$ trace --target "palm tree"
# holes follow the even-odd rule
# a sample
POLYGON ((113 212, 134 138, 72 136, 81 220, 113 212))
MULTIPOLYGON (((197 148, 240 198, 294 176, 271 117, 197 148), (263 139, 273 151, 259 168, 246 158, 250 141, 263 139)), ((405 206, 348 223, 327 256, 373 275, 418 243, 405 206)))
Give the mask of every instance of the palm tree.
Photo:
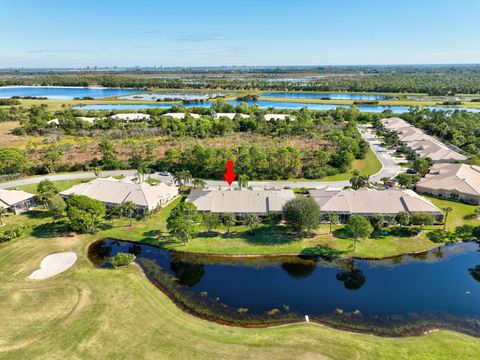
POLYGON ((327 218, 329 222, 330 226, 329 230, 329 234, 332 234, 332 228, 333 224, 334 224, 338 223, 339 219, 339 218, 338 214, 332 212, 328 212, 330 213, 327 213, 327 218))
POLYGON ((139 181, 139 183, 144 181, 145 179, 145 174, 148 174, 149 172, 149 168, 146 163, 142 163, 138 166, 137 170, 137 173, 139 181))
POLYGON ((5 208, 1 207, 0 208, 0 226, 3 226, 4 224, 2 220, 2 218, 6 213, 7 212, 5 208))
POLYGON ((94 169, 93 167, 93 172, 94 174, 97 178, 101 176, 101 168, 99 167, 95 167, 94 169))
POLYGON ((201 189, 205 187, 206 185, 206 181, 202 179, 198 178, 194 178, 192 181, 193 187, 196 189, 201 189))
POLYGON ((260 221, 259 217, 255 214, 251 213, 252 214, 248 214, 245 219, 245 225, 249 226, 250 228, 250 234, 253 235, 254 229, 259 225, 260 221))
POLYGON ((130 219, 130 227, 133 227, 133 215, 135 212, 137 208, 137 207, 133 202, 129 201, 126 202, 122 204, 123 206, 124 211, 125 211, 130 219))
POLYGON ((445 231, 446 229, 447 221, 449 213, 453 211, 452 207, 446 206, 448 207, 444 207, 441 209, 445 212, 445 216, 443 230, 445 231))
POLYGON ((175 174, 174 177, 174 182, 180 187, 185 185, 191 181, 192 180, 192 176, 190 172, 187 170, 183 170, 185 171, 180 171, 175 174))
POLYGON ((240 188, 248 188, 248 181, 249 179, 247 175, 246 175, 243 174, 238 176, 238 184, 240 188))

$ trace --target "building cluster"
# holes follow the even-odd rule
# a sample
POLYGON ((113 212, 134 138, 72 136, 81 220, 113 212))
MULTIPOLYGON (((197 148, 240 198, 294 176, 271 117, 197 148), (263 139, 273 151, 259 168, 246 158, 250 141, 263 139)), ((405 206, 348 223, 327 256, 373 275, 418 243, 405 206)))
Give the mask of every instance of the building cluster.
POLYGON ((428 213, 433 215, 437 221, 443 220, 443 212, 427 199, 410 190, 395 189, 377 190, 365 188, 356 190, 348 189, 339 189, 327 187, 323 189, 311 190, 309 192, 310 197, 315 200, 323 213, 334 213, 339 215, 341 221, 347 220, 350 215, 360 215, 370 217, 378 214, 383 216, 386 219, 393 218, 398 214, 402 212, 406 212, 410 214, 419 213, 428 213))
POLYGON ((465 155, 451 149, 447 146, 433 137, 424 133, 424 132, 408 123, 408 122, 400 118, 392 117, 392 118, 381 119, 384 129, 396 133, 401 143, 410 148, 421 158, 430 158, 434 163, 441 162, 449 162, 464 161, 468 159, 465 155))
POLYGON ((429 194, 437 197, 462 201, 473 204, 480 205, 480 166, 464 164, 444 164, 434 164, 428 174, 416 184, 416 191, 420 193, 429 194))
POLYGON ((199 212, 210 212, 219 214, 232 213, 238 217, 242 217, 248 214, 255 214, 259 216, 264 216, 273 213, 281 213, 284 204, 295 197, 294 191, 287 189, 272 189, 254 190, 238 188, 223 190, 192 190, 186 201, 195 204, 199 212))
MULTIPOLYGON (((148 122, 151 117, 149 114, 141 113, 120 113, 110 116, 110 118, 118 122, 123 123, 148 122)), ((194 119, 199 119, 203 116, 195 113, 177 112, 169 112, 160 116, 170 117, 176 119, 183 120, 187 115, 194 119)), ((294 121, 297 117, 287 114, 265 114, 264 117, 266 121, 289 120, 294 121)), ((225 118, 234 119, 237 115, 244 119, 250 118, 250 115, 239 113, 214 113, 212 118, 218 119, 225 118)), ((76 117, 76 119, 81 120, 88 123, 93 124, 101 118, 89 117, 76 117)), ((59 125, 61 119, 57 118, 48 121, 49 124, 59 125)))
POLYGON ((137 182, 134 178, 128 177, 120 180, 112 177, 106 178, 98 178, 94 180, 76 185, 60 193, 64 197, 71 195, 83 195, 96 200, 100 201, 105 204, 107 208, 112 208, 131 201, 136 207, 136 212, 140 214, 159 208, 178 196, 178 187, 172 186, 162 183, 151 185, 145 182, 137 182))

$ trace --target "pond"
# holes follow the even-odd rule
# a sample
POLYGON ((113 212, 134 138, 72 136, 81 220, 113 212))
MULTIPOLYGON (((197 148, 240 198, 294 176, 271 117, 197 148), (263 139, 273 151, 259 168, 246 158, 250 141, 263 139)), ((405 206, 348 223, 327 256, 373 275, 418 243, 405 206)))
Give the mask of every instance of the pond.
POLYGON ((136 101, 147 100, 171 101, 186 100, 207 100, 211 98, 221 97, 226 96, 226 93, 185 93, 165 92, 161 93, 157 92, 155 93, 146 93, 130 95, 121 97, 121 99, 128 100, 138 100, 136 101))
POLYGON ((225 323, 247 326, 262 326, 290 322, 305 321, 305 315, 309 315, 310 321, 317 321, 339 328, 394 336, 419 334, 430 329, 440 327, 480 336, 480 260, 479 245, 475 243, 452 244, 417 255, 405 255, 386 260, 345 260, 305 256, 245 258, 222 258, 171 252, 155 246, 107 239, 93 243, 89 250, 89 257, 97 266, 108 267, 108 258, 120 251, 135 253, 139 264, 150 281, 169 295, 181 308, 204 318, 225 323))
POLYGON ((45 97, 49 99, 55 99, 68 100, 70 99, 87 97, 98 98, 112 97, 136 93, 136 90, 120 89, 95 88, 73 87, 51 87, 29 86, 23 87, 19 86, 17 87, 0 87, 0 98, 9 98, 13 96, 17 96, 24 97, 28 96, 41 97, 45 97))
MULTIPOLYGON (((293 109, 293 110, 305 107, 311 110, 330 110, 338 108, 349 108, 349 105, 319 104, 310 104, 294 102, 286 102, 261 100, 243 101, 251 106, 252 105, 257 105, 261 108, 293 109)), ((182 105, 180 104, 175 104, 164 103, 160 104, 102 104, 88 105, 76 107, 76 109, 87 110, 131 110, 138 109, 161 108, 170 108, 175 105, 182 105)), ((410 111, 408 106, 378 106, 380 105, 360 106, 360 105, 356 107, 363 112, 372 112, 379 113, 387 110, 391 110, 395 113, 402 113, 410 111)), ((480 109, 457 107, 455 108, 451 107, 429 106, 425 108, 433 110, 465 110, 471 112, 480 112, 480 109)), ((189 107, 211 107, 213 102, 205 102, 198 104, 188 104, 182 106, 189 107)), ((227 102, 235 106, 237 106, 242 101, 234 100, 228 100, 227 102)))
POLYGON ((370 101, 391 99, 393 97, 379 94, 371 94, 349 93, 313 93, 291 92, 267 92, 259 94, 261 97, 272 98, 281 98, 304 99, 322 99, 345 100, 370 100, 370 101))

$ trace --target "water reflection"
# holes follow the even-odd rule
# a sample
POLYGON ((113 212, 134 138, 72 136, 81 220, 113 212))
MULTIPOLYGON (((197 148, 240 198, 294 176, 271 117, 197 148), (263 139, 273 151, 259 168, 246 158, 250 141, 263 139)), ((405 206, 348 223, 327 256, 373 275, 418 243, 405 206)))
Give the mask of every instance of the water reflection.
POLYGON ((188 262, 182 261, 179 257, 174 255, 171 262, 170 267, 177 279, 177 281, 180 285, 184 285, 189 287, 193 287, 199 283, 205 273, 205 266, 202 264, 188 262))
POLYGON ((336 279, 343 282, 345 288, 349 290, 357 290, 361 288, 365 284, 366 280, 365 276, 361 270, 355 267, 355 260, 350 260, 352 261, 345 262, 342 267, 344 270, 336 274, 336 279))
POLYGON ((314 272, 317 267, 317 259, 312 257, 311 259, 306 259, 304 260, 300 258, 289 261, 283 262, 281 266, 286 273, 293 278, 298 279, 306 278, 310 276, 314 272))
POLYGON ((470 274, 475 280, 480 282, 480 265, 477 265, 473 268, 468 269, 468 270, 470 274))

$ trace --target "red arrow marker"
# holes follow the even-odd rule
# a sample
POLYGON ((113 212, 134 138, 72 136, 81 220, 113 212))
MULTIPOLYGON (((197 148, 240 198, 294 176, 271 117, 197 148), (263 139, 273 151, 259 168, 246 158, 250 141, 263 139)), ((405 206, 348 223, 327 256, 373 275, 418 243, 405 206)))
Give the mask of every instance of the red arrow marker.
POLYGON ((235 174, 233 169, 234 165, 233 161, 231 160, 227 160, 226 165, 226 173, 223 174, 224 177, 230 186, 235 179, 237 175, 238 174, 235 174))

